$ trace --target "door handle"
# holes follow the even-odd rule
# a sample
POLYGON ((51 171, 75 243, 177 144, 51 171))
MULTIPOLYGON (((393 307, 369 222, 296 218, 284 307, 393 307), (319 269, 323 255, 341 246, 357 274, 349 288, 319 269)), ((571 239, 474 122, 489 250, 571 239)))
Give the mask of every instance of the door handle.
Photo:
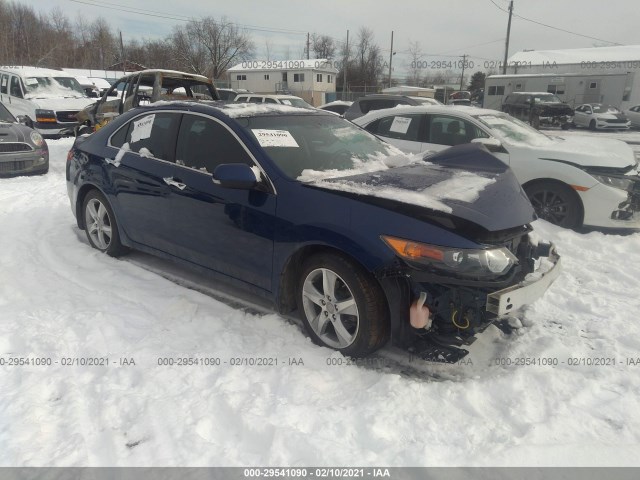
POLYGON ((181 182, 179 179, 175 179, 174 177, 166 177, 162 179, 164 180, 164 182, 168 185, 176 187, 181 190, 185 189, 187 185, 186 184, 181 182))

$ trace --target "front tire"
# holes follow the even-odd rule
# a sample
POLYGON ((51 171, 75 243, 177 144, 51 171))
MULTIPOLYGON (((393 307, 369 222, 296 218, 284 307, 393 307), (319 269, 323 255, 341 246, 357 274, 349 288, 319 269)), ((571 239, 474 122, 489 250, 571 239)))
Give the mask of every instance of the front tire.
POLYGON ((337 350, 347 356, 360 357, 368 355, 386 343, 389 335, 389 315, 383 290, 371 275, 359 266, 344 257, 329 253, 313 255, 304 262, 298 284, 297 296, 298 309, 306 330, 315 343, 337 350))
POLYGON ((530 121, 531 126, 537 130, 541 129, 540 128, 540 118, 538 114, 534 112, 535 113, 532 113, 530 121))
POLYGON ((595 120, 591 120, 589 124, 589 129, 593 131, 597 130, 596 129, 596 122, 595 120))
POLYGON ((537 215, 541 218, 561 227, 573 229, 580 226, 582 214, 580 201, 575 192, 567 186, 559 183, 549 182, 540 182, 526 187, 525 191, 537 215))
POLYGON ((117 257, 122 255, 127 252, 127 248, 122 245, 120 241, 117 222, 114 214, 108 202, 104 196, 96 190, 92 190, 85 197, 82 210, 84 217, 85 232, 89 242, 92 247, 113 257, 117 257))

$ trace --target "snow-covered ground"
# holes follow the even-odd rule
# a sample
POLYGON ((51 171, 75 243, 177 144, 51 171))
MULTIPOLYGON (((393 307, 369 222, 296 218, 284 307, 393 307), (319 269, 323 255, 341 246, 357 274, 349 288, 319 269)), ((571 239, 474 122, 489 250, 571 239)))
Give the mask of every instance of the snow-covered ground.
POLYGON ((640 338, 640 234, 623 236, 565 231, 540 221, 534 224, 539 235, 557 242, 565 271, 543 298, 520 316, 520 326, 510 336, 491 326, 472 347, 464 365, 427 365, 420 369, 388 348, 370 365, 348 365, 340 355, 312 344, 294 323, 275 314, 262 314, 235 307, 163 277, 140 265, 159 265, 138 254, 116 260, 91 249, 75 225, 66 193, 64 167, 70 139, 51 141, 51 171, 47 176, 0 179, 0 466, 61 466, 380 465, 401 466, 446 465, 640 465, 640 363, 640 338), (190 357, 221 365, 160 366, 158 359, 190 357), (67 359, 108 358, 108 366, 66 366, 67 359), (278 359, 278 366, 230 365, 249 357, 278 359), (51 360, 51 365, 8 365, 19 358, 51 360))

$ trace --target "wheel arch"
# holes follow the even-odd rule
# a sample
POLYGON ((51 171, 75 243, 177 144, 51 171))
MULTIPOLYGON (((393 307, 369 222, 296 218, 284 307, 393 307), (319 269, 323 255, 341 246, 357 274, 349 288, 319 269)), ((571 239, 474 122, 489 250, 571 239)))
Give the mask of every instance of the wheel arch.
POLYGON ((88 194, 93 190, 100 192, 107 199, 105 192, 100 189, 97 185, 90 183, 86 183, 79 188, 76 200, 75 209, 77 222, 78 226, 81 230, 85 229, 84 215, 82 211, 82 207, 85 199, 88 194))
POLYGON ((343 258, 353 263, 369 274, 375 282, 379 285, 385 296, 386 309, 389 309, 389 300, 387 297, 387 293, 374 273, 355 257, 345 251, 333 246, 324 244, 309 244, 301 247, 288 257, 283 266, 278 283, 276 303, 279 312, 283 314, 289 313, 295 310, 297 306, 296 299, 296 284, 300 276, 303 264, 306 259, 314 255, 324 253, 330 253, 343 258))
POLYGON ((579 210, 579 226, 583 225, 584 219, 584 205, 582 200, 580 196, 572 186, 560 180, 552 178, 537 178, 528 181, 521 186, 525 191, 529 188, 535 185, 552 183, 553 184, 558 185, 566 189, 571 192, 572 197, 576 200, 579 210))

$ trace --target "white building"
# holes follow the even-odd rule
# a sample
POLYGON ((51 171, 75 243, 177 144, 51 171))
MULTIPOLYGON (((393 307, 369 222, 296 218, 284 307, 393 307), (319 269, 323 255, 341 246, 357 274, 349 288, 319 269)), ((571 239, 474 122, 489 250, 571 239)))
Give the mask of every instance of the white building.
MULTIPOLYGON (((507 75, 509 79, 504 78, 499 84, 505 87, 504 95, 519 90, 515 87, 519 84, 522 91, 539 91, 543 85, 542 91, 550 91, 558 94, 564 100, 572 104, 595 102, 609 103, 622 108, 640 104, 640 45, 619 46, 558 50, 521 51, 510 57, 507 63, 507 75)), ((485 104, 487 104, 488 89, 489 83, 485 86, 485 104)), ((495 79, 499 76, 491 76, 495 79)))
POLYGON ((332 93, 336 91, 336 79, 338 71, 330 60, 322 59, 313 59, 309 60, 282 60, 272 61, 256 60, 243 62, 231 68, 227 71, 231 88, 238 89, 246 89, 255 93, 271 94, 276 93, 289 93, 300 97, 315 106, 325 103, 326 93, 332 93))

